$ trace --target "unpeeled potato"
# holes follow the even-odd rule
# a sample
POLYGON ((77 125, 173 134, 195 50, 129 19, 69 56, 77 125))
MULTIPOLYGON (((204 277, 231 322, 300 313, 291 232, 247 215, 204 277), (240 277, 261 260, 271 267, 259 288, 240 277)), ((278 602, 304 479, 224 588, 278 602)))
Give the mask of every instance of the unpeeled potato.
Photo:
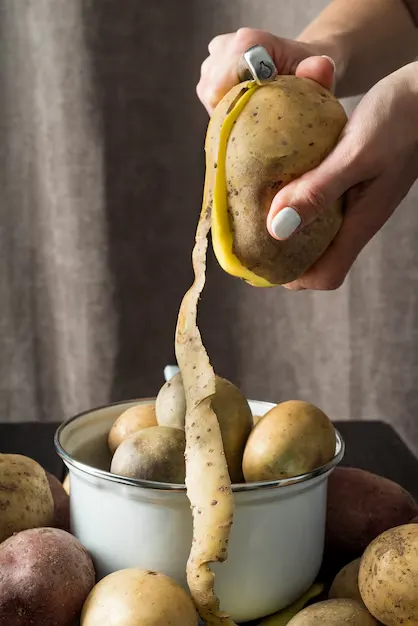
POLYGON ((53 498, 54 506, 54 521, 53 523, 54 527, 67 531, 70 531, 70 505, 69 496, 61 482, 53 475, 48 472, 46 472, 47 477, 53 498))
POLYGON ((349 599, 334 599, 316 603, 304 609, 288 622, 288 626, 376 626, 377 622, 366 609, 353 600, 349 599))
POLYGON ((299 277, 322 255, 338 231, 342 221, 342 201, 335 202, 320 212, 314 221, 287 240, 278 241, 272 238, 266 229, 266 217, 275 194, 288 183, 319 165, 335 146, 347 121, 345 111, 333 94, 312 80, 291 76, 279 76, 274 80, 246 95, 245 91, 252 83, 242 83, 232 88, 220 102, 213 113, 206 138, 206 171, 207 205, 212 208, 212 242, 217 259, 225 271, 258 286, 267 286, 287 283, 299 277), (225 135, 225 130, 229 120, 230 133, 225 135), (248 95, 244 108, 236 115, 248 95))
POLYGON ((123 441, 117 449, 111 463, 111 473, 138 479, 177 484, 184 484, 185 480, 185 432, 179 429, 160 426, 154 426, 138 431, 123 441))
POLYGON ((91 591, 83 607, 80 626, 198 626, 197 614, 192 601, 185 591, 170 578, 160 573, 131 568, 115 572, 102 579, 91 591))
POLYGON ((185 425, 186 405, 186 400, 183 385, 181 373, 179 372, 166 382, 160 390, 157 396, 155 405, 156 409, 156 417, 158 425, 184 429, 185 425))
MULTIPOLYGON (((216 376, 216 393, 212 400, 212 406, 219 423, 225 455, 227 460, 230 477, 233 483, 243 482, 242 461, 245 445, 252 428, 252 414, 248 402, 240 390, 228 380, 216 376)), ((184 391, 181 374, 179 373, 164 385, 157 397, 156 406, 157 419, 159 424, 184 429, 186 406, 184 391)))
POLYGON ((418 524, 408 524, 387 530, 376 538, 367 548, 361 560, 359 575, 359 588, 363 601, 371 613, 386 626, 417 626, 418 622, 418 524))
POLYGON ((257 424, 253 429, 248 439, 243 456, 243 473, 247 482, 277 480, 296 476, 306 473, 329 462, 335 454, 336 440, 334 427, 328 417, 319 409, 313 405, 302 401, 288 401, 280 404, 270 410, 257 424))
POLYGON ((338 598, 343 599, 352 599, 364 606, 359 589, 358 581, 358 577, 361 559, 359 558, 350 562, 339 571, 332 584, 329 593, 329 598, 332 599, 338 598))
POLYGON ((109 433, 108 442, 110 451, 114 454, 119 445, 132 434, 142 429, 157 425, 155 404, 150 403, 148 404, 138 404, 124 411, 115 421, 109 433))
POLYGON ((21 455, 11 454, 0 454, 0 543, 15 533, 27 529, 44 526, 52 526, 54 519, 54 503, 52 494, 45 471, 39 464, 32 459, 21 455))

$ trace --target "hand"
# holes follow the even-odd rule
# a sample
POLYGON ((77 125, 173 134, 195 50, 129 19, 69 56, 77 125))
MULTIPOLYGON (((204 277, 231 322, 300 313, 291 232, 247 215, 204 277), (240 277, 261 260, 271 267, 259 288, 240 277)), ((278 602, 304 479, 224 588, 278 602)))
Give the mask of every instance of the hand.
POLYGON ((408 192, 418 176, 418 62, 414 62, 393 73, 376 84, 361 101, 348 122, 339 143, 321 165, 283 188, 274 198, 267 221, 268 231, 278 240, 284 227, 287 232, 284 238, 291 237, 289 223, 301 222, 294 232, 301 229, 315 218, 323 208, 336 200, 347 191, 344 219, 339 232, 331 245, 318 262, 298 280, 286 286, 292 290, 307 289, 331 290, 341 286, 348 272, 361 250, 386 222, 408 192), (286 207, 291 207, 284 213, 279 219, 280 211, 286 207))
POLYGON ((303 63, 300 62, 309 57, 321 56, 321 51, 312 45, 277 37, 264 31, 246 28, 242 28, 235 33, 217 36, 209 44, 209 56, 202 64, 200 81, 197 86, 197 94, 210 115, 221 99, 232 87, 240 82, 238 75, 238 68, 242 55, 247 49, 256 44, 262 45, 268 52, 272 58, 280 74, 292 74, 296 73, 301 76, 306 76, 316 80, 327 87, 331 87, 333 80, 333 61, 328 57, 308 60, 303 63))

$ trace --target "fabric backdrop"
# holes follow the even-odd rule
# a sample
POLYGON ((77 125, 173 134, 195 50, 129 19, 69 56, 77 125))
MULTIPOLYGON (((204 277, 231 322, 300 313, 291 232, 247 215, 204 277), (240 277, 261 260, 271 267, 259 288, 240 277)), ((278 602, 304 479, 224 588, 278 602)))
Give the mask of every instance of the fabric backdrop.
MULTIPOLYGON (((190 256, 201 201, 204 169, 203 143, 207 117, 194 92, 209 40, 217 33, 232 31, 244 25, 268 29, 288 37, 295 36, 327 3, 323 0, 162 0, 151 2, 136 0, 0 0, 0 419, 4 421, 59 421, 78 411, 113 400, 156 394, 163 381, 163 367, 174 360, 173 337, 179 303, 192 278, 190 256)), ((201 330, 216 371, 240 385, 248 397, 276 401, 298 397, 316 403, 335 419, 383 419, 393 423, 412 448, 418 451, 418 254, 417 188, 361 256, 342 289, 331 293, 289 293, 282 289, 255 290, 223 274, 210 254, 208 280, 201 306, 201 330)))

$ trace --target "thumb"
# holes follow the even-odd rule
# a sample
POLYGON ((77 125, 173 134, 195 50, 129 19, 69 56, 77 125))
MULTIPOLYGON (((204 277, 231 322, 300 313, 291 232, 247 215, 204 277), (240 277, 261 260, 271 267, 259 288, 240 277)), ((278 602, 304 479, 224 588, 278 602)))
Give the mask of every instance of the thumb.
POLYGON ((351 187, 361 181, 362 176, 358 166, 357 160, 353 155, 348 137, 341 140, 332 153, 316 168, 308 172, 287 185, 277 193, 272 202, 267 219, 267 228, 271 236, 276 239, 286 239, 316 219, 320 213, 337 200, 351 187))

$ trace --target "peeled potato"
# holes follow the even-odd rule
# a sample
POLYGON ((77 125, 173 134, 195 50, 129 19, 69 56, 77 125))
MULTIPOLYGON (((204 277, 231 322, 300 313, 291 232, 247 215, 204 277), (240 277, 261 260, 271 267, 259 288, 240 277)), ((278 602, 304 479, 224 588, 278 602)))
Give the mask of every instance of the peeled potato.
POLYGON ((138 479, 177 484, 185 484, 185 461, 184 457, 185 447, 185 435, 183 430, 162 426, 155 426, 138 431, 126 439, 117 449, 111 463, 111 473, 138 479))
POLYGON ((0 454, 0 542, 22 530, 45 526, 52 526, 54 521, 54 501, 45 471, 39 464, 30 458, 21 455, 11 454, 0 454))
POLYGON ((83 607, 80 626, 197 626, 198 622, 196 610, 191 599, 184 590, 171 579, 163 574, 132 568, 115 572, 102 579, 91 591, 83 607))
POLYGON ((370 612, 381 622, 386 626, 416 626, 418 622, 418 524, 406 524, 386 531, 377 537, 367 548, 361 560, 359 575, 359 587, 362 599, 370 612))
MULTIPOLYGON (((212 400, 212 407, 217 417, 221 432, 224 450, 227 461, 230 476, 233 483, 243 482, 242 465, 242 459, 245 445, 252 427, 252 414, 247 400, 238 388, 226 379, 216 376, 216 393, 212 400)), ((184 429, 186 404, 181 375, 180 372, 162 388, 156 402, 157 419, 159 424, 184 429)))
POLYGON ((313 405, 302 401, 289 401, 282 403, 271 409, 253 429, 248 439, 243 456, 243 469, 245 480, 249 482, 276 480, 292 477, 306 473, 330 461, 335 453, 336 441, 334 428, 328 417, 319 409, 313 405))
POLYGON ((157 425, 155 406, 154 404, 140 404, 131 407, 122 413, 115 421, 110 431, 108 439, 108 443, 110 450, 113 454, 121 443, 132 434, 142 429, 157 425))
POLYGON ((376 626, 377 622, 369 613, 366 609, 353 600, 349 599, 334 599, 316 603, 304 609, 288 622, 288 626, 376 626))
POLYGON ((216 107, 211 119, 206 139, 206 180, 208 205, 212 205, 212 240, 216 258, 225 271, 256 286, 269 286, 287 283, 298 278, 321 256, 337 233, 342 222, 342 202, 338 201, 322 211, 312 223, 287 240, 277 241, 270 236, 266 227, 266 217, 275 194, 286 184, 319 165, 335 146, 348 119, 342 106, 330 92, 312 80, 291 76, 278 76, 275 80, 259 88, 254 87, 252 83, 242 83, 232 88, 216 107))

